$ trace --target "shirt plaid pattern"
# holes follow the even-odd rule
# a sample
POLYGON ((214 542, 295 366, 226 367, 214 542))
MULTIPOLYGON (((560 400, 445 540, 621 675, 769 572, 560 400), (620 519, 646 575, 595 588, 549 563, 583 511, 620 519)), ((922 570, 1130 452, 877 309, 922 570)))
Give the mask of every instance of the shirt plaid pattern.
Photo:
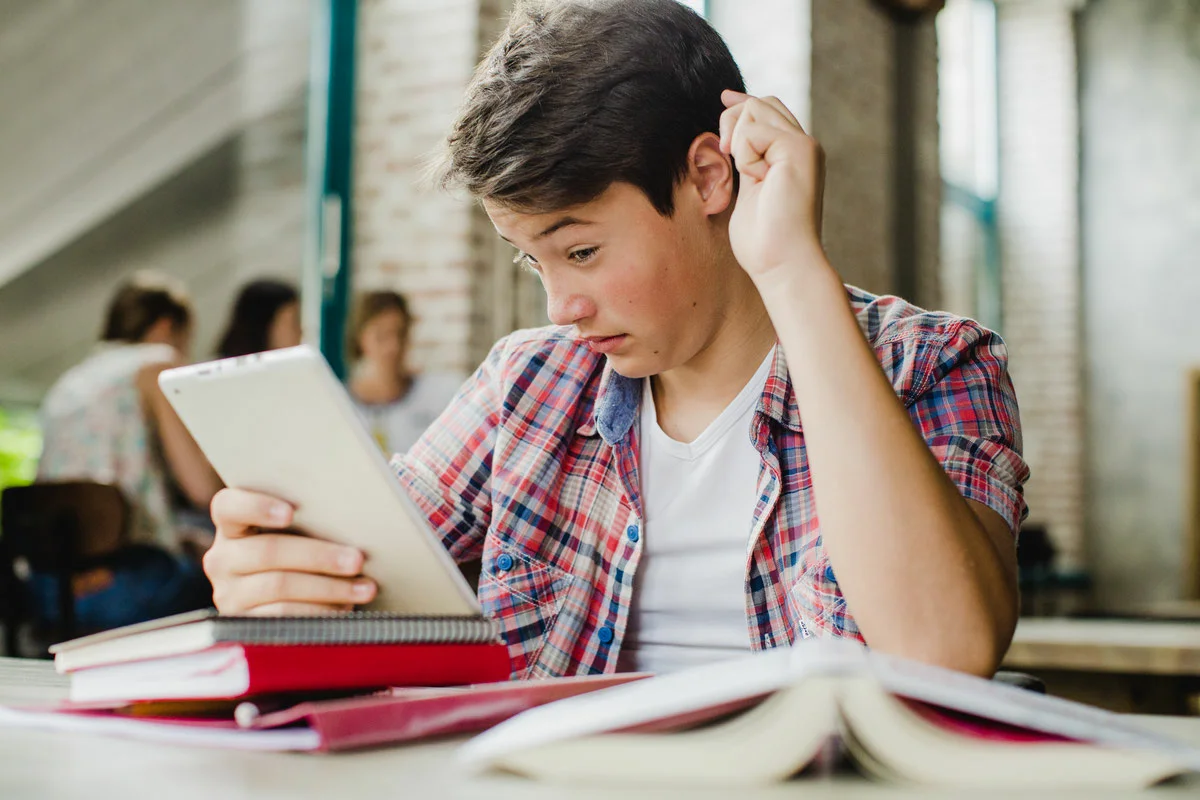
MULTIPOLYGON (((632 601, 633 578, 642 548, 638 417, 642 382, 622 377, 564 327, 520 331, 501 340, 443 414, 412 449, 392 462, 400 480, 428 517, 452 555, 461 561, 483 558, 479 597, 485 613, 499 623, 510 651, 514 678, 614 672, 632 601)), ((847 286, 851 305, 884 371, 929 447, 964 496, 996 510, 1016 531, 1026 512, 1022 489, 1029 471, 1022 458, 1017 403, 1007 371, 1007 352, 999 336, 968 319, 923 310, 895 297, 878 297, 847 286)), ((863 639, 843 597, 822 544, 801 422, 782 350, 778 347, 749 434, 762 459, 745 585, 747 620, 752 645, 759 650, 815 634, 863 639)))

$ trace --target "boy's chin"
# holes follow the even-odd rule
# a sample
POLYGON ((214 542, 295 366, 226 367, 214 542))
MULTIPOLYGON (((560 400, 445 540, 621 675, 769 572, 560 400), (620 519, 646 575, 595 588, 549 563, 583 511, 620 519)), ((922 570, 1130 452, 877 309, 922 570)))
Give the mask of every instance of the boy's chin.
POLYGON ((607 354, 606 358, 613 371, 629 379, 638 380, 658 374, 665 368, 658 361, 644 358, 634 354, 607 354))

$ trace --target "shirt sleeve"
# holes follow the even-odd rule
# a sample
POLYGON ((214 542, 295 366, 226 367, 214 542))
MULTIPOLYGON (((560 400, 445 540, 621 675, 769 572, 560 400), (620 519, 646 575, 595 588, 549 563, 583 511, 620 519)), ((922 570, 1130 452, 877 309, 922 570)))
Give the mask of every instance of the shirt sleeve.
POLYGON ((1000 336, 970 320, 960 320, 948 338, 926 342, 927 349, 918 359, 920 376, 915 383, 915 395, 908 409, 935 457, 964 497, 993 509, 1005 519, 1015 535, 1028 513, 1023 490, 1030 469, 1023 458, 1019 414, 1015 391, 1007 370, 1008 352, 1000 336))
POLYGON ((492 461, 500 410, 500 377, 506 340, 502 339, 421 437, 407 452, 393 457, 392 465, 401 484, 424 513, 452 556, 461 563, 479 557, 491 517, 491 489, 492 461))

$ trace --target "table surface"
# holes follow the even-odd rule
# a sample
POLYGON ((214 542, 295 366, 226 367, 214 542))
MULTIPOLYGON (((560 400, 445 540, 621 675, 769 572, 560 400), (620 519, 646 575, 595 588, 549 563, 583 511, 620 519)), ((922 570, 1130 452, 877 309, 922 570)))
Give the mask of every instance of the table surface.
MULTIPOLYGON (((855 800, 859 798, 911 798, 931 795, 929 790, 876 783, 851 775, 803 779, 756 789, 695 786, 665 787, 620 785, 597 786, 545 784, 508 776, 467 776, 456 768, 452 753, 461 740, 331 755, 253 752, 185 747, 79 734, 0 727, 0 797, 98 797, 131 800, 187 799, 222 800, 350 797, 356 800, 403 797, 519 800, 620 797, 624 800, 671 798, 798 798, 855 800)), ((0 658, 0 704, 24 704, 64 698, 66 683, 47 663, 0 658)), ((1138 721, 1200 746, 1200 718, 1142 717, 1138 721)), ((1197 797, 1200 792, 1200 775, 1143 792, 1107 793, 1103 796, 1197 797)))
POLYGON ((1019 622, 1012 645, 1004 661, 1005 667, 1035 672, 1039 669, 1052 669, 1200 677, 1200 622, 1115 619, 1025 618, 1019 622))

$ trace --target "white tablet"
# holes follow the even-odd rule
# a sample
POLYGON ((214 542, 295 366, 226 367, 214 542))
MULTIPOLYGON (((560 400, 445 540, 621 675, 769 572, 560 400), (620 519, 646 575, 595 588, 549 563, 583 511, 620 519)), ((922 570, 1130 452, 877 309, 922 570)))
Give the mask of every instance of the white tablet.
POLYGON ((364 573, 378 583, 379 593, 368 609, 406 614, 472 616, 482 614, 477 598, 422 513, 400 485, 381 450, 363 425, 347 392, 318 351, 306 345, 166 370, 158 378, 164 394, 226 485, 279 497, 295 506, 294 528, 305 534, 358 547, 366 553, 364 573))

